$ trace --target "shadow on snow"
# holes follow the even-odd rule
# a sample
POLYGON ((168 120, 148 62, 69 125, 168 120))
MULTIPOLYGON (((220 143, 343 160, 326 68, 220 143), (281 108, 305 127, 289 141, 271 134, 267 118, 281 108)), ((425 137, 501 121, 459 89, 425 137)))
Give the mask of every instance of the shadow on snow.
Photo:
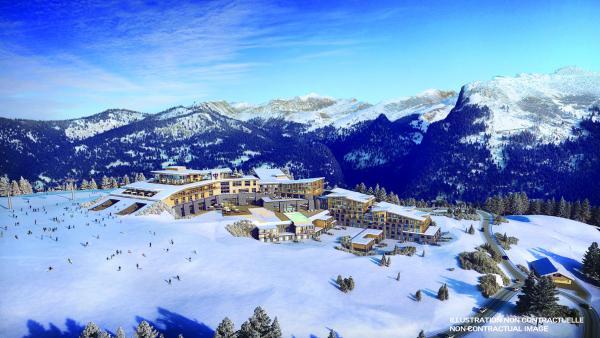
MULTIPOLYGON (((159 315, 157 319, 151 320, 136 316, 136 322, 147 321, 167 338, 176 338, 180 333, 186 338, 212 338, 215 331, 203 323, 159 307, 158 310, 159 315)), ((27 321, 27 325, 29 332, 23 338, 78 338, 84 328, 86 323, 79 323, 73 319, 67 318, 65 322, 66 329, 64 332, 54 324, 49 322, 49 327, 46 329, 43 324, 31 319, 27 321)), ((108 329, 112 333, 118 328, 103 328, 104 330, 108 329)), ((136 330, 133 326, 132 330, 136 330)))

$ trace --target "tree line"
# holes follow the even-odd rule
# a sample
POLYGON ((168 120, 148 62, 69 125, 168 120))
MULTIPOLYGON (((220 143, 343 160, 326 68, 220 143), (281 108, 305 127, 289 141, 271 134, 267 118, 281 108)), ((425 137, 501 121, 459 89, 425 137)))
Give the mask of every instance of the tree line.
POLYGON ((568 201, 563 198, 557 201, 553 198, 544 200, 542 199, 529 199, 525 192, 520 192, 516 193, 510 193, 506 195, 496 195, 487 199, 484 208, 491 213, 502 216, 509 215, 523 215, 523 214, 556 216, 594 225, 600 226, 600 206, 593 207, 587 198, 583 200, 568 201))
MULTIPOLYGON (((101 178, 100 185, 96 182, 94 178, 86 179, 82 179, 80 183, 78 180, 70 179, 66 180, 62 183, 58 183, 53 186, 49 186, 40 180, 35 181, 33 185, 26 179, 22 177, 17 180, 12 180, 6 175, 0 177, 0 196, 15 196, 31 194, 35 192, 54 191, 88 190, 103 189, 114 189, 131 183, 132 179, 127 174, 121 177, 104 176, 101 178)), ((146 179, 143 173, 134 173, 132 176, 134 182, 141 181, 145 181, 146 179)))

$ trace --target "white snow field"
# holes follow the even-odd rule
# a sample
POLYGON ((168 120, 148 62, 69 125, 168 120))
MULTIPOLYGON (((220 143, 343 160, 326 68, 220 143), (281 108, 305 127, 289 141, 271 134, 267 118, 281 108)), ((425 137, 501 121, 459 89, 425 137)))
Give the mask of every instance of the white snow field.
MULTIPOLYGON (((278 316, 285 337, 326 337, 331 328, 344 337, 415 337, 421 329, 432 334, 449 326, 451 317, 467 316, 486 301, 476 287, 478 273, 459 269, 455 255, 484 243, 481 234, 469 235, 463 231, 473 221, 459 221, 437 216, 433 220, 456 239, 441 246, 418 246, 416 256, 391 256, 391 267, 379 267, 379 257, 360 257, 333 249, 339 236, 358 233, 359 229, 333 230, 334 236, 323 235, 321 242, 310 240, 302 243, 266 244, 253 239, 232 237, 224 227, 240 217, 223 217, 216 212, 185 220, 175 220, 167 214, 159 216, 109 216, 110 208, 96 213, 79 207, 76 203, 97 199, 98 193, 78 192, 75 201, 68 200, 69 194, 42 195, 14 198, 15 213, 0 206, 0 337, 76 337, 87 321, 94 321, 100 326, 113 332, 121 325, 129 336, 142 318, 151 321, 170 338, 182 333, 186 337, 212 337, 213 330, 225 316, 230 316, 237 328, 249 317, 256 306, 263 306, 271 317, 278 316), (357 287, 346 295, 337 289, 334 282, 338 275, 353 276, 357 287), (437 289, 446 282, 450 289, 450 300, 443 302, 436 299, 437 289), (421 288, 423 293, 422 302, 413 301, 414 293, 421 288), (42 231, 44 227, 58 229, 54 232, 42 231), (123 252, 111 258, 117 249, 123 252), (401 271, 401 281, 394 279, 401 271), (424 247, 426 257, 420 257, 424 247)), ((0 199, 0 205, 6 206, 6 199, 0 199)))
POLYGON ((492 226, 493 232, 506 233, 519 239, 518 244, 513 246, 506 253, 513 263, 528 266, 528 262, 545 257, 549 258, 560 273, 574 279, 590 293, 592 305, 595 309, 600 309, 600 288, 585 282, 580 271, 582 258, 593 241, 600 242, 600 232, 596 227, 583 223, 558 217, 539 215, 529 216, 508 216, 510 222, 492 226))

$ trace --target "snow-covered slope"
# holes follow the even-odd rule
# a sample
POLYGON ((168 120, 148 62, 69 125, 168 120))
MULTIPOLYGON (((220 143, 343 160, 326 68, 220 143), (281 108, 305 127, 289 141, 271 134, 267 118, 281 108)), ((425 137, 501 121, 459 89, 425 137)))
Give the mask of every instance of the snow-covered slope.
POLYGON ((258 118, 268 119, 273 118, 279 118, 289 121, 309 125, 308 131, 331 125, 337 128, 348 128, 359 122, 375 119, 383 113, 391 121, 413 114, 418 114, 422 116, 423 125, 443 119, 452 108, 456 100, 456 92, 451 91, 429 90, 415 96, 385 101, 374 105, 354 99, 336 99, 315 94, 310 94, 289 99, 277 99, 261 105, 255 105, 240 103, 232 105, 238 110, 229 116, 243 120, 258 118))
POLYGON ((497 164, 503 163, 502 148, 508 136, 528 131, 537 137, 538 141, 542 143, 559 143, 574 136, 574 131, 581 120, 591 114, 589 107, 600 104, 600 73, 590 72, 571 67, 560 69, 551 74, 520 74, 514 77, 496 77, 488 81, 477 81, 463 87, 463 105, 475 105, 489 108, 489 115, 481 120, 486 126, 486 135, 474 135, 463 140, 465 142, 487 142, 497 164), (484 136, 489 136, 489 140, 486 141, 484 136))
POLYGON ((129 110, 119 109, 111 109, 95 115, 78 119, 70 120, 64 131, 68 139, 73 140, 82 140, 107 131, 116 128, 147 118, 148 114, 129 110))

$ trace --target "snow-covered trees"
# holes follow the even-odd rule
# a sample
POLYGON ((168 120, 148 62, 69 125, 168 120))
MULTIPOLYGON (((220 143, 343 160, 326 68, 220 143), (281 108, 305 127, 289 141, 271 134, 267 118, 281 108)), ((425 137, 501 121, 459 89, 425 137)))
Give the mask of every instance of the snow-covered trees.
POLYGON ((85 179, 83 179, 81 184, 80 186, 81 190, 85 190, 89 189, 89 182, 85 179))
POLYGON ((94 190, 98 189, 98 187, 94 179, 92 178, 89 183, 89 189, 94 190))
POLYGON ((144 320, 140 323, 136 329, 135 336, 135 338, 156 338, 160 335, 159 334, 149 323, 144 320))
POLYGON ((0 196, 8 196, 8 195, 10 192, 11 187, 10 186, 10 181, 7 175, 3 175, 5 176, 0 177, 0 196))
POLYGON ((343 279, 341 275, 338 275, 336 282, 337 283, 339 288, 342 292, 346 293, 353 290, 355 286, 355 283, 352 277, 344 278, 343 279))
POLYGON ((130 180, 128 175, 124 175, 122 179, 122 184, 124 185, 128 185, 130 184, 130 180))
POLYGON ((101 189, 105 190, 106 189, 110 189, 111 187, 111 183, 110 179, 106 176, 103 176, 101 182, 101 189))
POLYGON ((80 334, 80 338, 111 338, 111 335, 104 331, 99 328, 95 323, 91 322, 89 322, 85 327, 82 333, 80 334))
POLYGON ((583 258, 582 263, 582 272, 596 284, 600 284, 600 249, 597 242, 593 242, 588 249, 583 258))
POLYGON ((229 318, 225 317, 221 323, 220 323, 215 331, 214 338, 281 338, 282 336, 281 329, 277 317, 272 321, 264 309, 260 306, 255 309, 253 315, 241 325, 240 329, 236 333, 233 322, 229 318))
POLYGON ((543 317, 553 317, 556 313, 558 306, 557 302, 558 300, 556 287, 550 277, 536 277, 532 272, 526 280, 522 289, 522 294, 519 295, 516 305, 517 312, 521 314, 538 316, 543 317))
POLYGON ((222 321, 217 327, 215 331, 214 338, 235 338, 235 330, 234 323, 227 317, 225 317, 222 321))
POLYGON ((135 179, 136 183, 138 181, 145 181, 146 179, 143 173, 139 173, 135 174, 135 179))
POLYGON ((33 189, 32 186, 29 181, 25 179, 22 177, 20 177, 19 182, 19 187, 23 195, 24 194, 31 194, 33 193, 33 189))
POLYGON ((338 338, 338 336, 336 332, 332 329, 331 328, 327 338, 338 338))
POLYGON ((13 180, 11 183, 11 195, 14 196, 21 195, 22 193, 20 189, 19 184, 15 181, 13 180))

